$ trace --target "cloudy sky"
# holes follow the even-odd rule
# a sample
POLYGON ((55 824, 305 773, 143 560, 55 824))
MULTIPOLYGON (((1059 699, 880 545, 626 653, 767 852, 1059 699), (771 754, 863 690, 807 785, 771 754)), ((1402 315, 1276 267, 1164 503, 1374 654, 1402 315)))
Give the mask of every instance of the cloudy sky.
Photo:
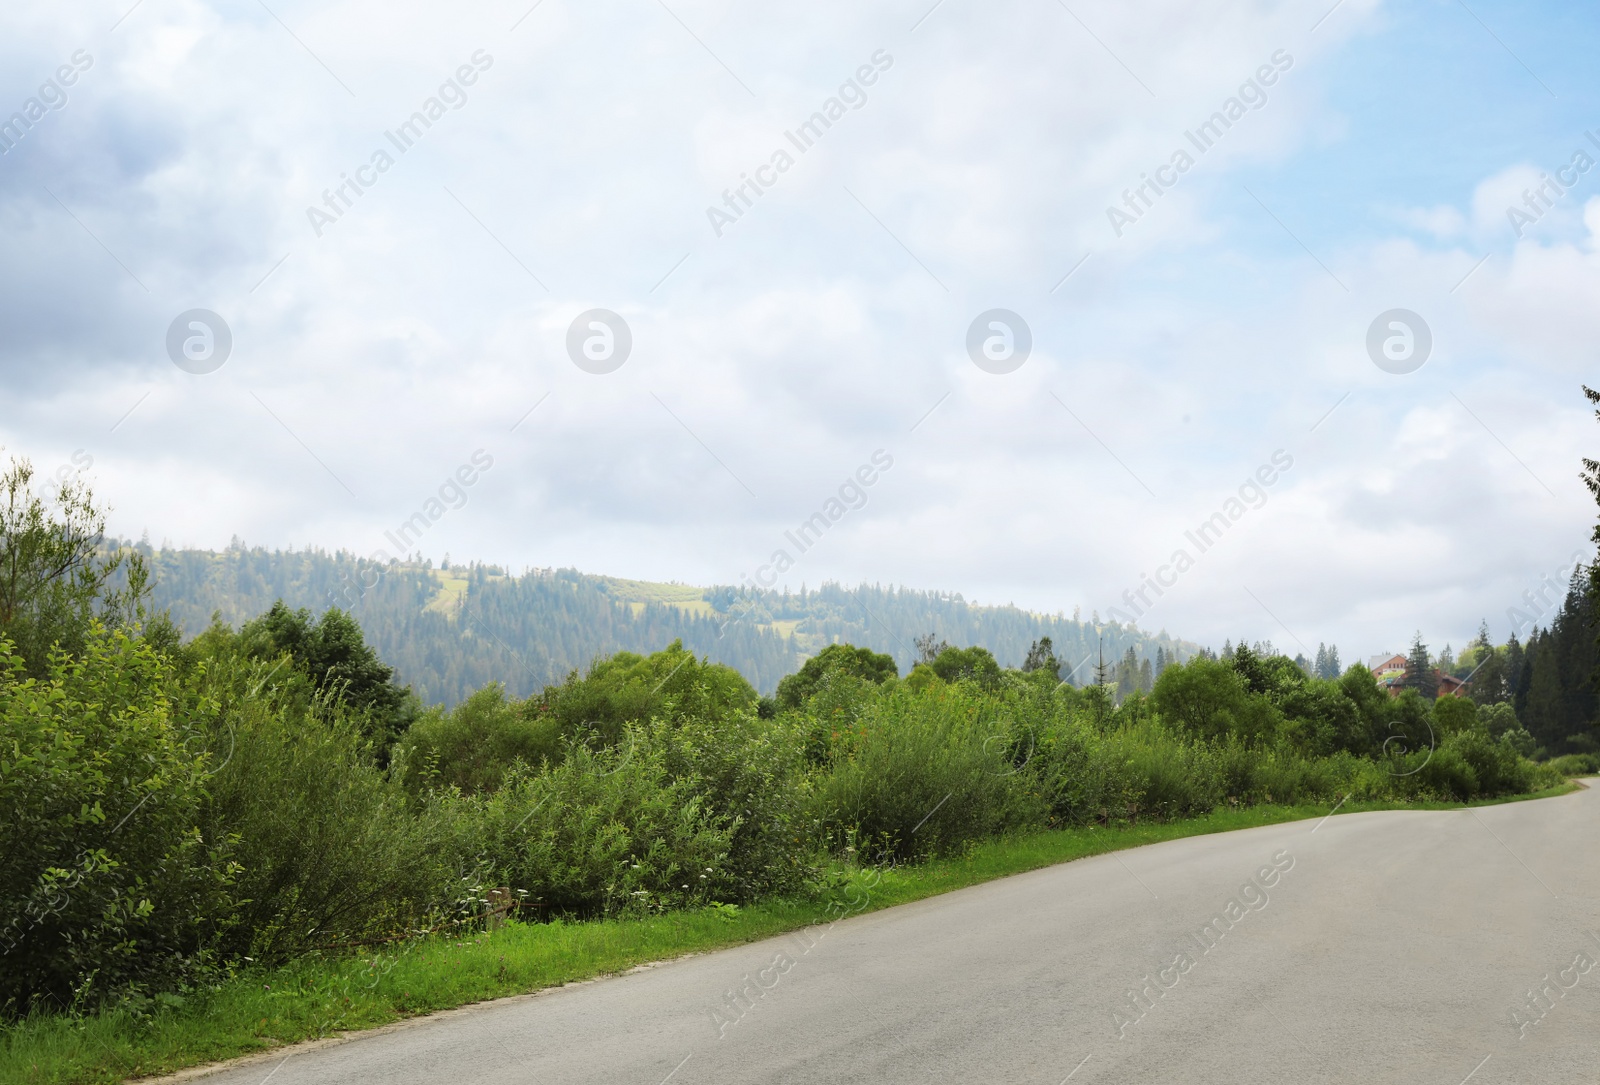
POLYGON ((1292 652, 1336 641, 1346 658, 1402 647, 1412 632, 1460 647, 1485 616, 1499 639, 1512 630, 1507 611, 1584 549, 1596 511, 1575 472, 1600 441, 1578 385, 1600 381, 1600 99, 1593 77, 1600 16, 1578 4, 1430 0, 1255 3, 914 0, 869 5, 722 0, 484 0, 452 5, 396 0, 89 0, 79 5, 9 5, 0 18, 0 115, 19 113, 0 134, 0 366, 6 394, 0 442, 52 475, 86 463, 118 533, 181 545, 255 544, 398 551, 385 534, 422 512, 421 553, 693 583, 877 581, 963 592, 967 599, 1105 616, 1146 582, 1139 624, 1204 642, 1267 638, 1292 652), (893 463, 843 504, 827 504, 875 453, 893 463), (784 533, 831 510, 827 534, 803 553, 784 533), (1187 534, 1219 512, 1227 526, 1203 553, 1187 534))

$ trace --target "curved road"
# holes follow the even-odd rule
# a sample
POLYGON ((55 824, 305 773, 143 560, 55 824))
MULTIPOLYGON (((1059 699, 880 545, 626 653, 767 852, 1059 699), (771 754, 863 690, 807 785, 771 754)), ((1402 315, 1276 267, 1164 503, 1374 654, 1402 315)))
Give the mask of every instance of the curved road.
POLYGON ((474 1007, 328 1046, 230 1065, 206 1080, 214 1085, 381 1085, 443 1082, 500 1085, 916 1082, 1097 1083, 1395 1082, 1416 1085, 1597 1083, 1600 1074, 1600 787, 1557 798, 1460 811, 1364 813, 1176 841, 1065 864, 757 944, 690 958, 622 976, 474 1007))

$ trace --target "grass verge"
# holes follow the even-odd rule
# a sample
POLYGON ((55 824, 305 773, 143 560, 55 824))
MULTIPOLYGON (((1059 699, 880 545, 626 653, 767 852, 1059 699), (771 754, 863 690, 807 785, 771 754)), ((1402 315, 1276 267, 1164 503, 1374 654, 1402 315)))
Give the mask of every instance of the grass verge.
MULTIPOLYGON (((766 902, 735 910, 713 908, 635 919, 507 925, 493 932, 455 939, 427 939, 365 955, 302 959, 281 968, 247 973, 183 998, 164 997, 143 1013, 124 1008, 87 1016, 38 1015, 0 1032, 0 1081, 22 1085, 94 1085, 159 1074, 478 1002, 619 972, 640 964, 754 941, 852 913, 882 909, 1007 876, 1098 854, 1173 839, 1326 816, 1327 807, 1262 805, 1169 822, 1040 831, 982 843, 960 857, 876 872, 857 871, 832 899, 766 902)), ((1343 805, 1338 813, 1386 809, 1461 809, 1454 803, 1357 803, 1343 805)), ((1567 793, 1582 785, 1571 784, 1493 802, 1540 798, 1567 793)))

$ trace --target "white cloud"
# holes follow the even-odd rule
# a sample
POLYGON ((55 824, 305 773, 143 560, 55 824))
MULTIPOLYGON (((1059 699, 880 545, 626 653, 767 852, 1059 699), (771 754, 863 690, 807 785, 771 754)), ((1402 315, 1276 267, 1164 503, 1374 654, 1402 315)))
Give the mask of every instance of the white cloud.
MULTIPOLYGON (((193 543, 325 544, 369 552, 477 447, 496 459, 469 503, 428 533, 429 552, 695 582, 737 581, 877 447, 897 459, 867 504, 796 566, 794 582, 862 578, 961 590, 970 598, 1103 614, 1278 447, 1297 462, 1271 496, 1167 596, 1150 621, 1196 639, 1288 638, 1247 588, 1301 637, 1377 651, 1421 627, 1459 641, 1581 536, 1592 511, 1570 476, 1590 423, 1571 393, 1595 339, 1597 204, 1577 201, 1519 243, 1505 224, 1505 202, 1538 175, 1523 165, 1461 183, 1471 211, 1436 202, 1399 215, 1408 236, 1353 239, 1319 254, 1346 291, 1265 215, 1229 211, 1239 189, 1347 130, 1325 90, 1344 36, 1381 24, 1376 4, 1349 2, 1313 36, 1298 5, 1212 10, 1074 5, 1104 47, 1056 5, 941 6, 912 34, 915 13, 681 0, 672 6, 716 57, 665 14, 544 2, 511 33, 525 7, 443 14, 421 4, 273 5, 305 46, 253 6, 220 16, 200 4, 142 8, 100 48, 104 66, 23 159, 151 289, 146 292, 38 188, 0 187, 12 247, 0 260, 15 327, 4 360, 8 390, 30 405, 0 423, 6 445, 44 460, 89 448, 119 531, 193 543), (1119 241, 1104 213, 1280 47, 1296 60, 1271 94, 1119 241), (720 239, 704 212, 879 48, 894 66, 720 239), (478 48, 495 63, 320 239, 304 214, 478 48), (180 374, 162 355, 166 322, 193 305, 221 311, 235 331, 235 357, 213 376, 180 374), (1405 379, 1378 372, 1361 345, 1372 317, 1395 305, 1422 311, 1436 331, 1436 357, 1405 379), (996 305, 1021 312, 1034 329, 1034 357, 1009 378, 978 372, 961 345, 972 316, 996 305), (633 358, 604 378, 578 371, 563 353, 570 320, 592 306, 621 312, 634 330, 633 358)), ((91 25, 43 21, 26 38, 40 66, 91 25)))

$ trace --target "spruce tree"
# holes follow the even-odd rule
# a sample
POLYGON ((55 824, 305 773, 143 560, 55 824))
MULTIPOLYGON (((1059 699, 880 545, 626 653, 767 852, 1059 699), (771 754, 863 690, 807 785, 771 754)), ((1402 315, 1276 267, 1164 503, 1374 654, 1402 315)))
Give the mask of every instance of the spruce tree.
POLYGON ((1437 697, 1438 687, 1438 679, 1431 664, 1426 645, 1422 642, 1420 630, 1415 635, 1408 655, 1404 677, 1402 681, 1403 687, 1416 690, 1429 704, 1437 697))
POLYGON ((1117 695, 1119 702, 1138 689, 1139 675, 1139 664, 1133 647, 1129 646, 1126 650, 1122 659, 1117 666, 1116 676, 1117 688, 1117 695))

